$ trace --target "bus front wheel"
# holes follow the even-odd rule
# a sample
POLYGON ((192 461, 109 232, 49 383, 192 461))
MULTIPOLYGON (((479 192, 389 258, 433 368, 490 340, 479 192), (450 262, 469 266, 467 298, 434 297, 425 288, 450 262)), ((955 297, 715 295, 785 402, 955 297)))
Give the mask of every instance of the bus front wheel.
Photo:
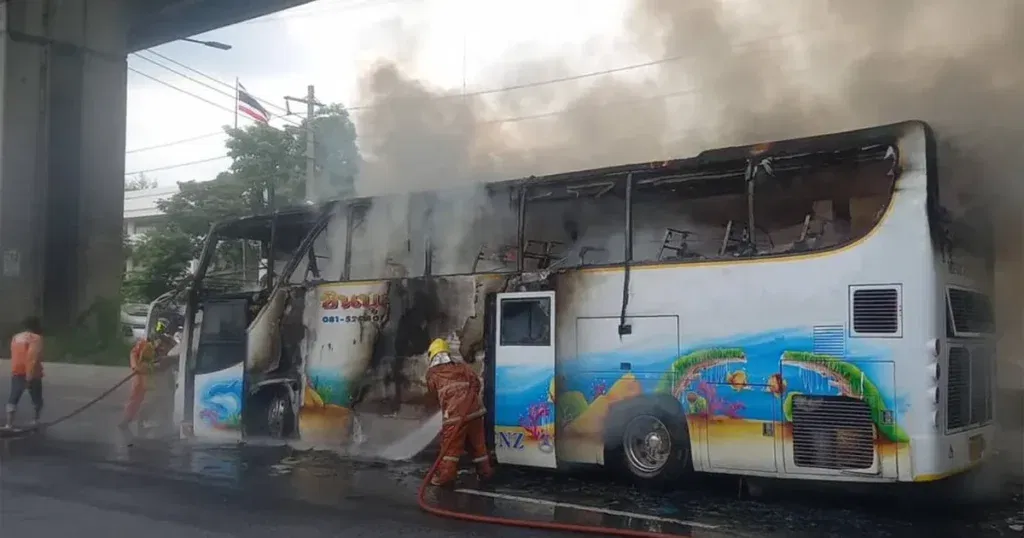
POLYGON ((282 439, 290 437, 293 429, 293 418, 292 407, 290 399, 285 391, 279 389, 270 399, 267 410, 267 431, 270 437, 276 439, 282 439))
POLYGON ((689 436, 685 416, 665 402, 638 399, 634 401, 624 402, 623 406, 614 413, 615 420, 609 422, 615 427, 608 440, 610 445, 606 453, 606 461, 626 472, 633 481, 645 486, 662 486, 671 484, 692 467, 689 436))
POLYGON ((265 387, 250 400, 247 422, 250 426, 249 432, 256 435, 269 437, 275 439, 286 439, 291 437, 294 432, 295 419, 289 392, 285 387, 279 386, 265 387))

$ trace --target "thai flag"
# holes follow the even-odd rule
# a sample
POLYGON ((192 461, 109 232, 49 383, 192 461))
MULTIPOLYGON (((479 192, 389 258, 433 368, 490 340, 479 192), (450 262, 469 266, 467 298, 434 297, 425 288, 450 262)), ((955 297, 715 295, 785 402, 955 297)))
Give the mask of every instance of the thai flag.
POLYGON ((253 96, 238 82, 237 89, 237 105, 238 111, 244 114, 254 120, 263 123, 268 123, 271 115, 267 109, 261 105, 257 99, 253 96))

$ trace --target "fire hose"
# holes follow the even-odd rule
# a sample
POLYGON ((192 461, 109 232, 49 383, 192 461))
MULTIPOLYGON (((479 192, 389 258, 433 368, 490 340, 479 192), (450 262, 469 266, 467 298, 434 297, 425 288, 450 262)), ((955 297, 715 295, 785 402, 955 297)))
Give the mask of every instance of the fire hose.
POLYGON ((467 405, 457 426, 455 434, 443 442, 440 453, 426 474, 419 488, 417 499, 420 509, 430 514, 440 517, 477 523, 562 532, 638 538, 666 538, 667 534, 631 529, 622 529, 598 526, 526 519, 517 519, 490 515, 476 514, 447 509, 432 505, 427 501, 427 492, 431 486, 430 482, 443 461, 444 457, 452 447, 453 443, 464 440, 464 433, 468 425, 464 418, 470 410, 469 406, 474 404, 472 399, 466 398, 467 405))
MULTIPOLYGON (((417 501, 420 509, 429 514, 440 517, 471 522, 532 529, 636 538, 665 538, 666 534, 630 529, 621 529, 577 524, 519 519, 462 512, 431 505, 426 498, 431 479, 437 471, 446 453, 452 448, 452 443, 463 439, 463 435, 467 425, 464 419, 459 421, 455 434, 445 441, 437 458, 427 472, 418 490, 417 501)), ((55 426, 76 416, 103 400, 136 376, 134 371, 113 386, 85 404, 56 419, 27 428, 9 429, 0 429, 0 439, 25 437, 34 432, 55 426)))
POLYGON ((50 421, 34 425, 26 428, 0 429, 0 439, 5 438, 14 438, 26 436, 34 432, 54 426, 72 418, 90 408, 104 399, 136 376, 138 372, 132 371, 129 375, 124 378, 107 390, 85 404, 62 416, 50 421))

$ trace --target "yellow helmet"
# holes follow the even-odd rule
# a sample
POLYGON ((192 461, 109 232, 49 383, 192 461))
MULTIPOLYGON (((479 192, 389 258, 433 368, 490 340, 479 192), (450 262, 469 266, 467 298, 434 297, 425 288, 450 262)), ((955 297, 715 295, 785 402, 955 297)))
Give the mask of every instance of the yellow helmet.
POLYGON ((450 354, 450 349, 448 343, 443 339, 438 338, 432 341, 428 348, 428 360, 433 359, 437 354, 442 352, 450 354))

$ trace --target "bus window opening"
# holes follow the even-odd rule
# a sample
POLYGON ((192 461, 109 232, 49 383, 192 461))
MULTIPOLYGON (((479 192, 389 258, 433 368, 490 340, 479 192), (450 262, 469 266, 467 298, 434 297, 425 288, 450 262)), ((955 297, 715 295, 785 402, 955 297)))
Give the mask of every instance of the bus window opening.
POLYGON ((739 235, 745 230, 747 217, 747 201, 746 188, 741 169, 726 178, 718 175, 710 177, 683 174, 643 179, 635 182, 633 197, 633 261, 637 263, 695 261, 737 256, 742 250, 743 241, 739 235))
POLYGON ((895 178, 891 173, 893 163, 884 158, 880 148, 864 154, 851 153, 821 162, 821 156, 814 155, 775 161, 769 171, 763 169, 754 179, 754 218, 757 230, 765 234, 767 245, 757 243, 758 255, 774 255, 828 249, 862 238, 878 224, 890 200, 895 178))
POLYGON ((529 189, 526 200, 524 234, 524 268, 529 271, 560 267, 608 265, 623 263, 625 254, 626 180, 622 177, 605 177, 589 180, 539 186, 529 189))
POLYGON ((435 275, 448 275, 478 273, 506 273, 516 270, 516 259, 518 224, 518 200, 515 189, 507 188, 482 188, 462 189, 439 193, 431 212, 429 230, 431 254, 431 273, 435 275))

